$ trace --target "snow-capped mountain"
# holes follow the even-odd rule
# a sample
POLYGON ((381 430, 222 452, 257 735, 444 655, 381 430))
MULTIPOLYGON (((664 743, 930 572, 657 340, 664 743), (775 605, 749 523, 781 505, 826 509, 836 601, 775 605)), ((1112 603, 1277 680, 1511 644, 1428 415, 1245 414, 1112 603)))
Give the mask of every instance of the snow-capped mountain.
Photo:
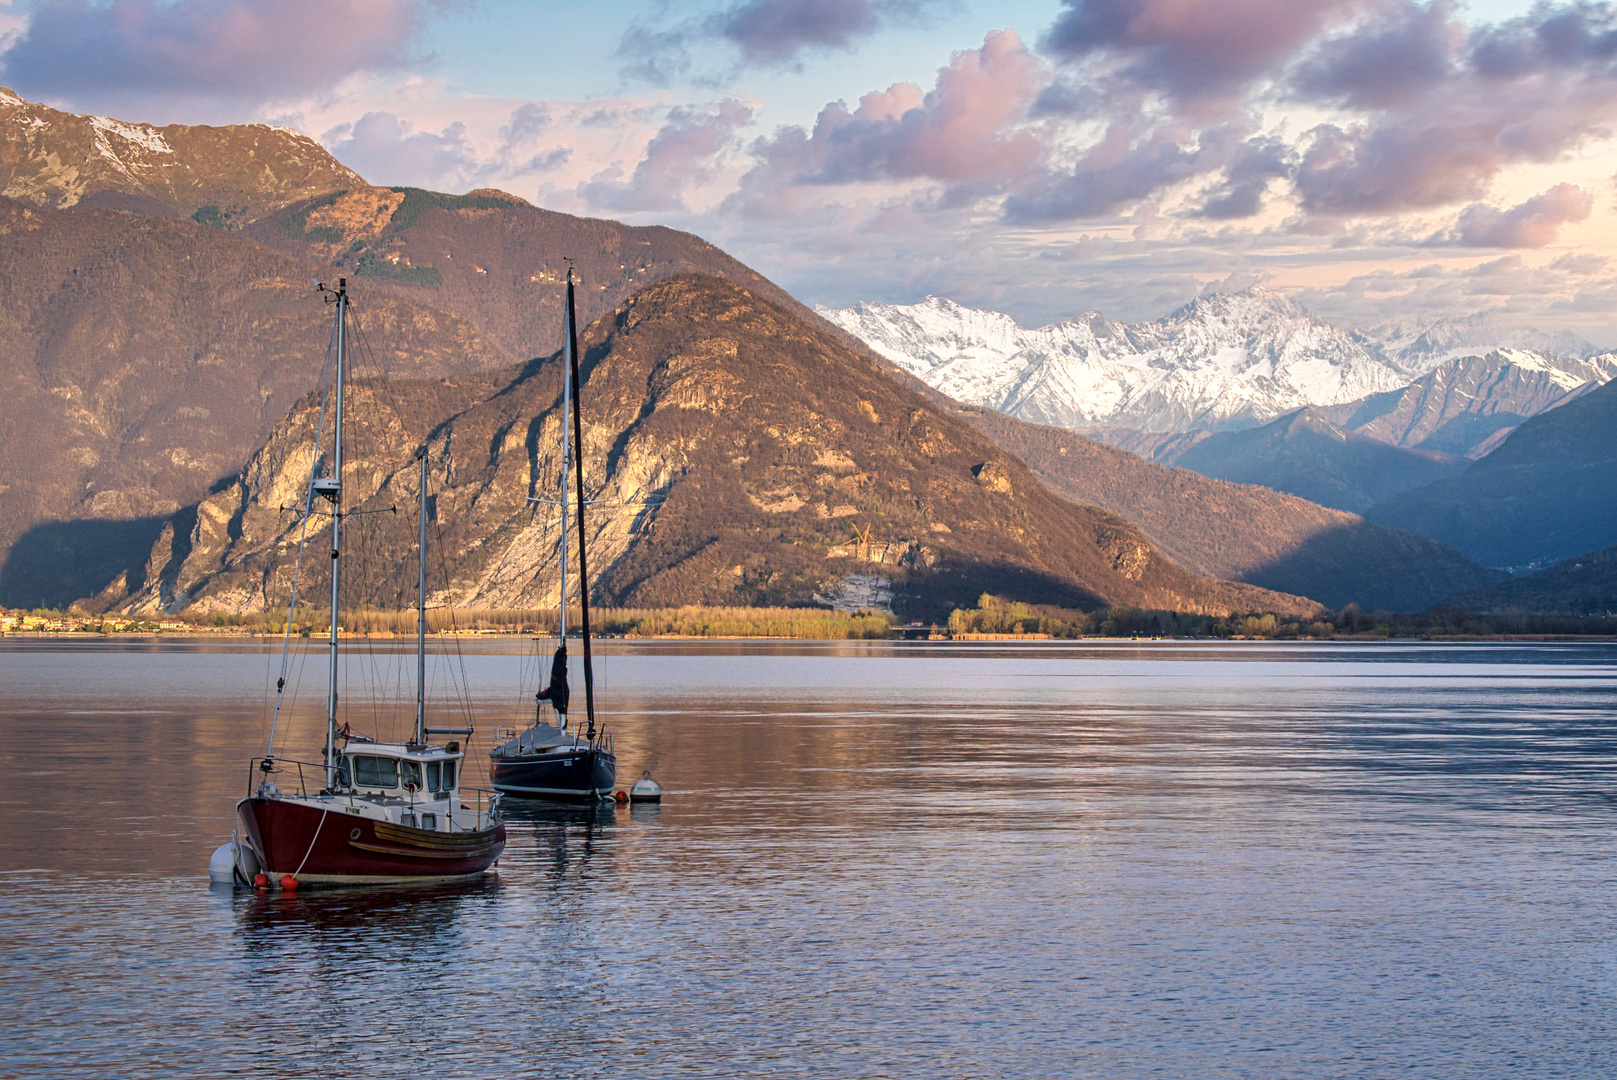
POLYGON ((1162 320, 1130 325, 1113 323, 1095 312, 1035 330, 1024 330, 1006 315, 975 310, 934 297, 912 306, 868 303, 846 310, 819 309, 821 314, 935 388, 963 402, 991 407, 1031 421, 1070 427, 1113 425, 1152 431, 1244 428, 1311 404, 1336 404, 1403 387, 1410 379, 1353 335, 1329 325, 1278 293, 1255 287, 1242 292, 1201 297, 1162 320))
MULTIPOLYGON (((1377 336, 1355 334, 1330 325, 1279 293, 1256 287, 1239 292, 1201 297, 1161 320, 1136 324, 1115 324, 1096 312, 1029 331, 1001 313, 971 309, 935 296, 915 305, 866 303, 847 310, 819 309, 822 315, 938 390, 963 402, 996 409, 1029 421, 1076 428, 1109 427, 1156 433, 1245 429, 1308 406, 1339 406, 1396 392, 1447 364, 1453 356, 1495 352, 1489 365, 1496 383, 1502 366, 1540 389, 1524 396, 1508 427, 1576 388, 1603 382, 1617 374, 1613 356, 1595 357, 1593 346, 1570 335, 1545 335, 1499 325, 1490 315, 1379 329, 1377 336), (1523 347, 1529 341, 1566 347, 1573 355, 1523 347)), ((1461 382, 1487 384, 1469 369, 1461 382)))
POLYGON ((1364 338, 1395 364, 1413 376, 1423 375, 1448 361, 1506 350, 1579 360, 1593 357, 1600 351, 1584 338, 1566 331, 1545 331, 1505 324, 1495 313, 1481 312, 1476 314, 1432 320, 1393 322, 1375 327, 1365 332, 1364 338))

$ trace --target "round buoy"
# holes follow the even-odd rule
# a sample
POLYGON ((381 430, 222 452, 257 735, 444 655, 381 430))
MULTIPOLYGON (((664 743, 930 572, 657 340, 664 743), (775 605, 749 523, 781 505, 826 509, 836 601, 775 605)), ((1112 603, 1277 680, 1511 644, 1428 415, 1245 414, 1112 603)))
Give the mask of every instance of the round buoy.
POLYGON ((270 878, 266 873, 260 872, 253 876, 253 888, 260 890, 267 890, 270 885, 270 878))
POLYGON ((629 802, 629 797, 626 792, 619 790, 613 795, 613 800, 616 804, 621 805, 629 802))
POLYGON ((661 792, 659 785, 649 778, 649 770, 644 772, 641 780, 635 782, 630 789, 629 797, 632 802, 660 802, 661 792))
POLYGON ((211 884, 233 884, 236 865, 235 843, 228 843, 213 851, 209 861, 209 875, 211 884))
POLYGON ((292 875, 288 874, 283 876, 280 880, 280 887, 282 891, 291 892, 295 892, 298 888, 298 880, 292 875))

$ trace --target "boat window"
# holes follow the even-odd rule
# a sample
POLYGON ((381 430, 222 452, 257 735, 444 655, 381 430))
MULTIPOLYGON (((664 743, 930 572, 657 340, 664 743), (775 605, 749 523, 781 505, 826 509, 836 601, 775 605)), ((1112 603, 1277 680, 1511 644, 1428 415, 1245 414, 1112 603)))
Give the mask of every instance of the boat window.
POLYGON ((351 787, 350 768, 347 757, 339 757, 336 762, 335 773, 335 782, 334 786, 336 790, 343 790, 351 787))
POLYGON ((398 785, 398 762, 394 759, 363 755, 357 755, 350 758, 353 766, 354 785, 362 787, 381 787, 392 788, 398 785))
POLYGON ((441 764, 438 762, 432 762, 427 764, 426 770, 427 784, 427 790, 435 792, 441 790, 441 764))
POLYGON ((401 778, 404 785, 419 790, 421 786, 421 770, 419 761, 404 760, 399 763, 401 767, 401 778))
POLYGON ((430 813, 423 813, 420 818, 422 830, 436 831, 437 827, 436 814, 430 813))
POLYGON ((408 827, 416 827, 417 823, 415 813, 407 812, 401 815, 401 824, 408 827))
POLYGON ((438 790, 447 791, 453 789, 456 785, 456 779, 457 761, 451 760, 443 763, 443 776, 442 787, 438 790))

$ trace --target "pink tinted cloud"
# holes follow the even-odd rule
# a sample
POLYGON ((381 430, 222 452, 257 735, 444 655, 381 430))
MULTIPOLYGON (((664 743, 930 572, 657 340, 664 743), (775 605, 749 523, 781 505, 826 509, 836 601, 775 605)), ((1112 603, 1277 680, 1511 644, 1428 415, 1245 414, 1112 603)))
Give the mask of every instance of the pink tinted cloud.
POLYGON ((712 42, 725 42, 738 51, 741 65, 760 67, 797 67, 808 52, 849 49, 881 29, 922 20, 929 9, 946 5, 950 0, 743 0, 711 15, 684 19, 670 26, 652 21, 636 21, 622 36, 616 55, 624 62, 623 73, 632 78, 663 84, 697 71, 700 81, 718 81, 700 72, 699 57, 712 42))
POLYGON ((1587 219, 1593 210, 1593 195, 1574 184, 1562 183, 1513 207, 1502 210, 1481 203, 1468 206, 1460 214, 1455 232, 1448 242, 1467 247, 1538 248, 1554 242, 1563 226, 1587 219))
POLYGON ((110 0, 44 0, 33 7, 28 27, 4 57, 5 78, 24 92, 69 96, 123 92, 147 94, 194 93, 255 99, 322 91, 357 71, 394 69, 409 62, 426 5, 419 0, 110 0))
POLYGON ((679 108, 672 111, 667 121, 647 147, 646 154, 626 181, 621 179, 621 170, 610 170, 579 186, 579 194, 590 206, 613 212, 667 211, 684 209, 684 194, 690 186, 712 178, 722 158, 733 146, 735 133, 751 121, 752 109, 738 102, 726 99, 714 110, 679 108))
POLYGON ((823 108, 811 133, 789 126, 753 147, 760 160, 754 181, 770 178, 774 183, 823 185, 881 180, 929 179, 949 184, 1000 184, 1013 182, 1037 170, 1046 148, 1040 133, 1025 126, 1029 106, 1048 81, 1048 69, 1027 50, 1013 30, 989 32, 981 49, 961 52, 939 74, 934 88, 927 92, 908 82, 864 95, 855 111, 839 101, 823 108))
POLYGON ((1413 0, 1397 0, 1385 4, 1350 32, 1323 40, 1289 75, 1291 93, 1304 99, 1374 110, 1405 105, 1420 95, 1454 76, 1461 61, 1465 34, 1452 0, 1434 0, 1424 5, 1413 0))

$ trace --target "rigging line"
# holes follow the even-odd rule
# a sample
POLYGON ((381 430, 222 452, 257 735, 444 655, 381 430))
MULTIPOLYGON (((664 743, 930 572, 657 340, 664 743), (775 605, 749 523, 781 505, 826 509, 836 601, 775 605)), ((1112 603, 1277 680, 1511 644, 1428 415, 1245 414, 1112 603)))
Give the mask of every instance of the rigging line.
POLYGON ((447 668, 450 678, 451 688, 459 699, 466 726, 475 728, 470 698, 470 684, 465 669, 465 660, 454 612, 452 581, 447 565, 446 546, 443 541, 444 530, 441 516, 435 513, 431 515, 435 540, 433 547, 438 559, 441 576, 444 586, 445 606, 449 619, 456 660, 460 668, 461 682, 456 686, 454 667, 447 668))
POLYGON ((306 487, 304 512, 299 525, 299 536, 288 616, 283 632, 282 658, 270 726, 266 757, 272 757, 276 730, 287 673, 291 626, 297 603, 302 563, 315 494, 313 484, 322 460, 321 448, 330 384, 331 369, 336 349, 337 328, 334 320, 329 341, 326 362, 321 381, 322 393, 315 435, 314 452, 311 463, 309 483, 306 487))

